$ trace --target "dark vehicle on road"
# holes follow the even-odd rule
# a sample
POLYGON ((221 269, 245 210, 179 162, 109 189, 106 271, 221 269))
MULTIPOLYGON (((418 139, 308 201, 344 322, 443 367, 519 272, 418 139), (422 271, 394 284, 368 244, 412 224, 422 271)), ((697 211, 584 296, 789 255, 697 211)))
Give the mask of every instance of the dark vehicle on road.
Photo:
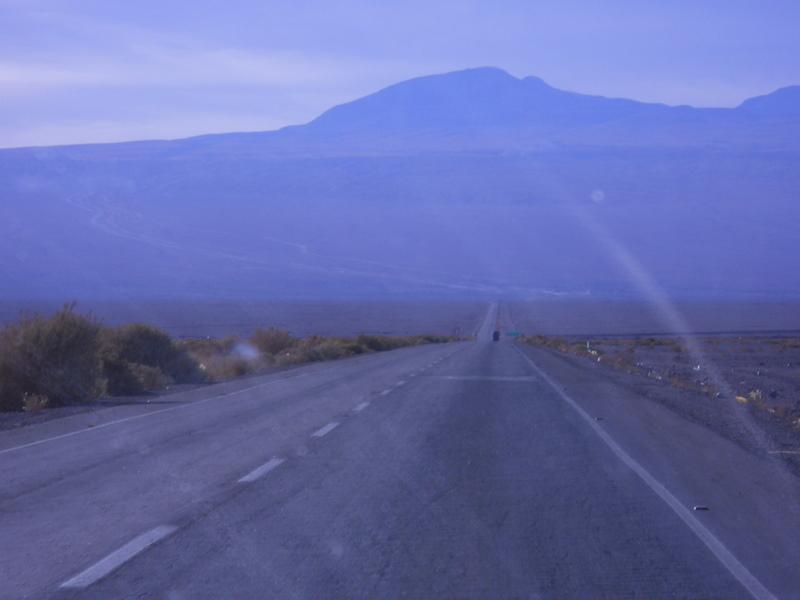
POLYGON ((500 337, 500 332, 496 330, 495 330, 492 337, 493 341, 499 341, 500 337))

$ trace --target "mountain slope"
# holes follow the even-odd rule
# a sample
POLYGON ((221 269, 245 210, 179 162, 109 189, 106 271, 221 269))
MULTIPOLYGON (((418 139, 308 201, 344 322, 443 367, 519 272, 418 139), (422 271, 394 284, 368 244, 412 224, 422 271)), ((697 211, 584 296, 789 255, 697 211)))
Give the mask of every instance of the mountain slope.
POLYGON ((498 69, 482 68, 409 80, 328 111, 308 124, 270 132, 220 134, 180 140, 0 150, 0 294, 5 296, 128 297, 185 295, 278 296, 594 293, 632 293, 642 288, 642 271, 668 292, 702 294, 800 293, 800 274, 794 263, 800 240, 800 132, 795 100, 800 88, 785 88, 730 109, 696 109, 582 95, 555 89, 536 78, 517 79, 498 69))
POLYGON ((566 92, 550 87, 540 79, 533 77, 518 79, 499 69, 479 68, 442 75, 423 77, 391 86, 367 97, 332 108, 310 123, 307 128, 317 133, 349 133, 367 131, 371 133, 448 132, 495 130, 539 132, 553 132, 562 128, 597 123, 640 114, 657 112, 664 107, 627 100, 609 99, 566 92))

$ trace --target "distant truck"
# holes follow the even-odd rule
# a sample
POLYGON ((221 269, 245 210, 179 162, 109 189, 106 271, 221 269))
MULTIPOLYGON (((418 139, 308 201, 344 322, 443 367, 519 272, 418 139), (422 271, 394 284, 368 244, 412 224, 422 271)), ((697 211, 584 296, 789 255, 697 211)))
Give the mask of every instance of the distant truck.
POLYGON ((500 340, 500 332, 496 330, 493 333, 492 338, 493 342, 494 340, 495 342, 500 340))

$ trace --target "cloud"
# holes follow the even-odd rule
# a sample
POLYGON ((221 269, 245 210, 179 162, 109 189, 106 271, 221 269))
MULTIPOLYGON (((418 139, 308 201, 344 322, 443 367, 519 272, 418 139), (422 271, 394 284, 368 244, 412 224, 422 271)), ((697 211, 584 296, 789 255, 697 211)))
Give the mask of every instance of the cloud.
POLYGON ((240 85, 316 87, 322 85, 339 85, 393 69, 397 65, 387 65, 385 61, 307 56, 290 53, 257 53, 234 48, 174 50, 156 47, 139 47, 137 61, 97 61, 90 63, 79 60, 62 64, 0 61, 0 84, 7 88, 57 87, 83 85, 127 86, 157 85, 170 86, 202 85, 240 85))
MULTIPOLYGON (((215 40, 207 36, 191 36, 179 30, 167 30, 160 26, 146 26, 52 10, 26 14, 27 32, 23 26, 16 33, 18 40, 0 41, 0 82, 4 93, 49 88, 84 86, 252 86, 306 88, 324 88, 330 86, 344 86, 383 77, 394 82, 399 76, 412 76, 419 73, 420 62, 376 57, 366 53, 338 52, 304 47, 300 49, 264 47, 242 40, 238 43, 232 40, 215 40), (38 42, 23 53, 18 51, 20 41, 26 43, 35 36, 38 42), (33 34, 45 30, 45 35, 33 34)), ((448 65, 432 65, 428 71, 446 69, 448 65)))

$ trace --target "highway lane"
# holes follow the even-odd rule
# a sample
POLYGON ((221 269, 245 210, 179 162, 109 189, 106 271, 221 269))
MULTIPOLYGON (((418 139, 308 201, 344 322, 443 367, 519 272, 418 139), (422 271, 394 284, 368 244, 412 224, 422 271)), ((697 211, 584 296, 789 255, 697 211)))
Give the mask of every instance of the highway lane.
POLYGON ((3 597, 245 598, 249 597, 702 598, 800 597, 800 578, 795 567, 800 550, 795 481, 717 436, 566 361, 507 342, 488 343, 498 310, 493 304, 479 330, 479 342, 410 349, 304 368, 242 383, 238 396, 183 399, 172 412, 154 414, 12 451, 0 434, 0 473, 5 483, 0 498, 0 578, 3 597), (681 505, 676 509, 602 438, 603 433, 681 505), (709 512, 691 512, 693 504, 709 504, 709 512), (695 527, 679 511, 688 510, 695 527), (707 533, 720 547, 708 546, 707 533))
POLYGON ((331 421, 344 418, 361 403, 428 369, 450 354, 469 346, 465 343, 410 348, 333 363, 325 363, 165 397, 167 404, 124 406, 90 414, 84 414, 0 434, 0 598, 37 597, 58 586, 77 571, 141 533, 185 513, 202 509, 218 495, 230 493, 232 484, 277 453, 305 451, 302 444, 310 434, 331 421))

